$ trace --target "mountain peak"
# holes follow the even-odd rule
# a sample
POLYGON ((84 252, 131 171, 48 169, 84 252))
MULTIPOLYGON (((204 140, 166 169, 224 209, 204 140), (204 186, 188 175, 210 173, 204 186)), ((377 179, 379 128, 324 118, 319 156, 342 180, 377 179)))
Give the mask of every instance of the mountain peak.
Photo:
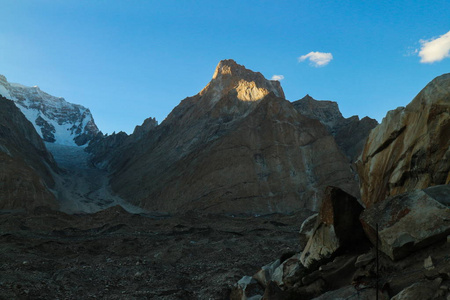
POLYGON ((221 60, 216 67, 213 77, 214 80, 220 76, 226 75, 237 76, 247 72, 254 73, 254 72, 245 68, 245 66, 237 64, 233 59, 227 59, 225 60, 221 60))
POLYGON ((25 116, 34 126, 39 135, 47 142, 75 146, 79 146, 84 145, 92 139, 99 131, 93 119, 91 112, 86 108, 80 105, 67 102, 64 98, 52 96, 41 90, 37 85, 30 87, 15 83, 9 83, 4 75, 0 75, 0 95, 14 101, 15 105, 20 109, 25 116))
POLYGON ((200 93, 200 95, 210 98, 214 103, 231 92, 235 93, 237 98, 242 101, 257 101, 261 99, 271 92, 273 92, 276 96, 284 98, 284 93, 279 82, 272 80, 267 80, 261 73, 250 70, 241 65, 237 64, 233 59, 227 59, 219 62, 216 68, 211 81, 200 93))

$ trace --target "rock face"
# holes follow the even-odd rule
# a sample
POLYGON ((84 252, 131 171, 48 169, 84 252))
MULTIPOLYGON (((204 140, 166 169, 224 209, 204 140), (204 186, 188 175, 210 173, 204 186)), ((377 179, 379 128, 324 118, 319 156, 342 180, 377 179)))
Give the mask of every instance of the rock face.
POLYGON ((418 190, 394 196, 372 206, 364 211, 361 216, 361 220, 364 230, 374 245, 376 241, 376 223, 379 227, 380 250, 385 253, 394 260, 398 260, 419 249, 427 246, 435 242, 446 238, 450 233, 450 186, 448 185, 430 187, 424 190, 418 190))
POLYGON ((57 168, 52 156, 47 150, 44 144, 32 125, 24 116, 12 101, 0 96, 0 209, 31 209, 37 206, 48 206, 54 208, 58 207, 55 197, 49 189, 55 185, 51 170, 56 171, 57 168))
POLYGON ((140 125, 136 126, 132 134, 135 139, 139 139, 143 137, 146 134, 157 127, 158 125, 158 123, 155 118, 148 118, 144 120, 143 124, 139 126, 140 125))
POLYGON ((301 115, 290 103, 282 98, 284 94, 278 82, 267 80, 260 74, 251 71, 231 60, 225 60, 218 64, 212 80, 199 94, 185 99, 174 109, 164 122, 138 141, 124 146, 120 153, 105 163, 113 173, 111 181, 113 189, 125 199, 135 204, 151 210, 182 211, 193 209, 217 212, 245 212, 252 213, 285 212, 302 208, 317 209, 325 186, 330 185, 339 186, 350 193, 357 195, 358 189, 347 160, 335 143, 334 139, 320 122, 301 115))
MULTIPOLYGON (((369 300, 373 300, 376 296, 377 290, 373 288, 367 288, 360 290, 356 289, 354 286, 350 285, 340 289, 328 292, 320 296, 312 299, 315 300, 341 300, 350 299, 369 300)), ((388 296, 378 291, 378 299, 383 300, 388 300, 389 298, 388 296)))
POLYGON ((431 81, 405 108, 401 107, 389 112, 380 124, 370 134, 360 159, 357 164, 359 176, 361 181, 361 194, 362 200, 368 207, 388 197, 416 189, 422 189, 430 186, 450 183, 450 74, 444 74, 431 81))
POLYGON ((314 230, 300 258, 303 265, 307 267, 311 265, 314 261, 320 261, 328 258, 334 254, 337 250, 350 245, 355 248, 359 246, 365 240, 363 231, 359 221, 359 216, 364 208, 357 202, 356 198, 335 187, 328 187, 325 192, 324 198, 316 223, 314 230))
POLYGON ((76 146, 84 145, 97 135, 99 131, 95 123, 91 113, 88 109, 80 105, 70 103, 61 98, 55 97, 40 90, 38 86, 29 87, 14 83, 9 83, 4 75, 0 75, 0 94, 6 98, 14 101, 17 106, 25 116, 33 125, 38 133, 46 142, 53 143, 76 146))
POLYGON ((302 114, 308 117, 319 120, 330 132, 335 138, 338 145, 350 160, 353 163, 361 153, 367 138, 370 131, 378 125, 377 121, 368 117, 364 117, 361 121, 358 116, 353 116, 349 118, 344 118, 340 111, 337 103, 332 101, 316 100, 307 94, 305 97, 292 103, 297 110, 302 114))

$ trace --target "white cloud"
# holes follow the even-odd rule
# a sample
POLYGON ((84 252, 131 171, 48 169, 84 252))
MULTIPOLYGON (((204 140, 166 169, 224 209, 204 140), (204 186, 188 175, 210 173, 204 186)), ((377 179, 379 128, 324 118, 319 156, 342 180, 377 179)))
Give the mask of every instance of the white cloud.
POLYGON ((309 54, 303 55, 298 58, 298 61, 301 62, 306 61, 304 60, 309 59, 312 66, 318 67, 322 67, 327 65, 333 58, 332 54, 330 53, 316 52, 310 52, 309 54))
POLYGON ((273 75, 271 79, 272 80, 280 81, 284 79, 284 76, 282 75, 273 75))
POLYGON ((437 38, 426 40, 419 40, 422 46, 418 55, 421 57, 420 63, 431 63, 443 60, 445 58, 450 57, 450 31, 445 34, 437 38))

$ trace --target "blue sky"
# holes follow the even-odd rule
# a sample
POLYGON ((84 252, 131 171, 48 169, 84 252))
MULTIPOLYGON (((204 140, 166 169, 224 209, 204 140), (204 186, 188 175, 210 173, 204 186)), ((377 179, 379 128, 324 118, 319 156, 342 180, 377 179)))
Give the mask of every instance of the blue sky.
POLYGON ((369 116, 381 121, 387 111, 407 104, 433 77, 450 72, 450 60, 446 51, 450 38, 450 1, 272 1, 145 1, 1 0, 0 19, 0 72, 10 81, 32 86, 37 85, 44 91, 90 108, 98 126, 104 133, 123 131, 130 132, 147 117, 155 117, 160 123, 183 98, 197 94, 210 80, 218 61, 231 58, 251 69, 260 72, 269 79, 274 75, 282 75, 281 84, 288 100, 298 100, 308 93, 316 99, 337 101, 344 116, 369 116), (322 65, 317 67, 309 59, 317 57, 322 65))

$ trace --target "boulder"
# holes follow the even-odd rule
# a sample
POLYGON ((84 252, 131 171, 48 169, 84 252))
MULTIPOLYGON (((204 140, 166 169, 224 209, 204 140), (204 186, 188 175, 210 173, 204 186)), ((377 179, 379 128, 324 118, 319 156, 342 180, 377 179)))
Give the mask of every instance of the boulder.
POLYGON ((261 300, 264 291, 255 279, 249 276, 243 276, 238 282, 236 286, 232 290, 230 297, 231 300, 261 300))
MULTIPOLYGON (((314 300, 343 300, 350 299, 367 300, 371 300, 375 299, 376 295, 376 289, 369 287, 357 290, 354 286, 347 286, 340 289, 332 291, 325 293, 320 296, 313 299, 314 300)), ((379 291, 378 294, 378 300, 388 300, 389 298, 387 295, 379 291)))
POLYGON ((357 162, 357 168, 361 183, 361 194, 362 200, 367 207, 385 199, 385 198, 417 189, 422 189, 435 185, 450 184, 450 73, 439 76, 432 81, 405 107, 401 107, 387 113, 381 124, 372 130, 368 138, 363 151, 357 162))
POLYGON ((358 202, 356 198, 350 195, 338 188, 334 187, 328 187, 325 191, 325 195, 317 219, 315 229, 304 250, 300 259, 303 265, 307 267, 311 265, 312 262, 317 261, 330 256, 339 249, 348 246, 355 248, 359 246, 365 239, 363 231, 359 220, 359 216, 364 208, 358 202))
POLYGON ((422 190, 417 190, 391 197, 385 201, 374 204, 363 212, 361 216, 361 222, 366 233, 372 243, 376 244, 376 224, 378 224, 379 248, 382 251, 394 260, 402 258, 406 256, 411 252, 429 245, 439 240, 444 240, 450 232, 450 210, 449 205, 450 185, 441 185, 422 190))
POLYGON ((272 276, 272 280, 278 284, 279 285, 284 285, 284 281, 294 276, 295 276, 296 272, 300 270, 301 269, 300 258, 301 253, 299 253, 286 260, 275 269, 272 276))
POLYGON ((253 276, 254 279, 263 286, 266 287, 269 281, 271 281, 273 277, 273 275, 275 271, 280 265, 280 261, 279 259, 275 261, 264 266, 254 275, 253 276))
POLYGON ((433 281, 421 281, 413 284, 403 290, 395 296, 390 299, 392 300, 426 300, 437 299, 434 297, 438 289, 441 281, 437 279, 433 281))
POLYGON ((308 241, 312 235, 315 227, 318 215, 317 212, 306 219, 302 224, 299 231, 299 246, 300 250, 304 249, 308 241))
POLYGON ((275 282, 271 281, 267 286, 264 293, 262 300, 282 300, 286 299, 286 294, 275 282))

